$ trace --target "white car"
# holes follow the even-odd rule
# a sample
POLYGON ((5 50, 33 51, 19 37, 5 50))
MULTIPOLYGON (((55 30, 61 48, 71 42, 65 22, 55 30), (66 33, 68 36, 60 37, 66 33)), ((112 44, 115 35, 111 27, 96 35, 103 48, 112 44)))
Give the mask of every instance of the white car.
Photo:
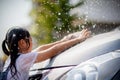
MULTIPOLYGON (((119 71, 120 67, 120 30, 115 30, 113 31, 96 35, 79 44, 78 44, 67 50, 55 57, 49 60, 42 63, 41 64, 45 63, 48 64, 44 66, 44 68, 41 67, 41 69, 36 70, 35 75, 41 76, 41 80, 111 80, 118 71, 119 71), (42 75, 41 75, 37 73, 42 73, 42 75)), ((30 70, 30 75, 34 75, 32 74, 34 71, 35 70, 31 71, 30 70)))

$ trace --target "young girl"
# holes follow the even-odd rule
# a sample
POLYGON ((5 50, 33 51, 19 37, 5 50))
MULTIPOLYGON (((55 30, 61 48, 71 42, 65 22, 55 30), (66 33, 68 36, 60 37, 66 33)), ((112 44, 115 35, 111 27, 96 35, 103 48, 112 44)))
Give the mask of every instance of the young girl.
POLYGON ((32 52, 32 39, 29 33, 26 29, 20 28, 13 28, 9 30, 8 31, 6 35, 5 39, 2 44, 2 47, 5 54, 9 56, 5 63, 4 70, 4 72, 7 68, 9 70, 7 76, 7 80, 28 80, 29 75, 28 75, 30 67, 35 63, 41 62, 54 56, 58 54, 62 51, 63 51, 68 48, 78 43, 83 41, 90 36, 90 32, 86 29, 82 30, 79 35, 80 36, 74 37, 73 38, 74 34, 71 34, 65 37, 61 40, 57 41, 53 43, 48 44, 40 46, 34 50, 32 52))

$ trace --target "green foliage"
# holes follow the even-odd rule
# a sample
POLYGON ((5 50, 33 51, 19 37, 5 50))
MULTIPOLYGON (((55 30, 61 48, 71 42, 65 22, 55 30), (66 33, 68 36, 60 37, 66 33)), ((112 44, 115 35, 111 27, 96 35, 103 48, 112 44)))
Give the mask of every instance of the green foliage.
POLYGON ((83 2, 79 2, 79 3, 73 6, 69 4, 69 0, 33 0, 33 8, 31 12, 31 16, 33 20, 34 23, 33 24, 31 30, 31 34, 37 39, 38 43, 43 44, 60 39, 61 37, 67 33, 71 32, 76 29, 78 28, 73 27, 72 24, 71 24, 75 17, 70 15, 69 12, 72 9, 83 4, 83 2))

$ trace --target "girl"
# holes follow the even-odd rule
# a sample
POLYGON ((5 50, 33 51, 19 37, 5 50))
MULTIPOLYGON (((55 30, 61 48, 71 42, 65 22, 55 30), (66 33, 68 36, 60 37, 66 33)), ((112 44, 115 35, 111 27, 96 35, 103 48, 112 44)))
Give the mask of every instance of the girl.
POLYGON ((61 40, 57 41, 53 43, 48 44, 40 46, 34 50, 32 52, 32 39, 29 33, 26 29, 20 28, 13 28, 9 30, 8 31, 6 35, 5 39, 2 44, 2 47, 5 54, 9 56, 5 63, 4 70, 4 72, 7 68, 9 70, 7 76, 7 80, 27 80, 29 76, 28 74, 29 72, 30 67, 35 63, 41 62, 54 56, 58 54, 62 51, 63 51, 68 48, 78 43, 83 41, 90 36, 90 32, 86 29, 81 31, 79 35, 81 35, 73 38, 74 33, 72 36, 71 34, 65 37, 61 40))

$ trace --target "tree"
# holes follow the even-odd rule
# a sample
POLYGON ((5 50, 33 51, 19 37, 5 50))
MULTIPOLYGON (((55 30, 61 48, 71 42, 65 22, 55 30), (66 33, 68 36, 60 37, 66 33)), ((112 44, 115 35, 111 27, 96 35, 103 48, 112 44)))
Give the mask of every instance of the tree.
POLYGON ((31 15, 34 23, 33 24, 31 29, 31 33, 37 40, 39 44, 43 44, 48 43, 52 41, 54 41, 59 39, 64 35, 68 33, 72 32, 78 29, 78 27, 74 27, 72 26, 72 22, 75 18, 74 14, 72 17, 69 13, 70 10, 74 8, 83 4, 83 1, 82 1, 75 5, 71 5, 69 4, 69 0, 33 0, 33 8, 31 12, 31 15))

